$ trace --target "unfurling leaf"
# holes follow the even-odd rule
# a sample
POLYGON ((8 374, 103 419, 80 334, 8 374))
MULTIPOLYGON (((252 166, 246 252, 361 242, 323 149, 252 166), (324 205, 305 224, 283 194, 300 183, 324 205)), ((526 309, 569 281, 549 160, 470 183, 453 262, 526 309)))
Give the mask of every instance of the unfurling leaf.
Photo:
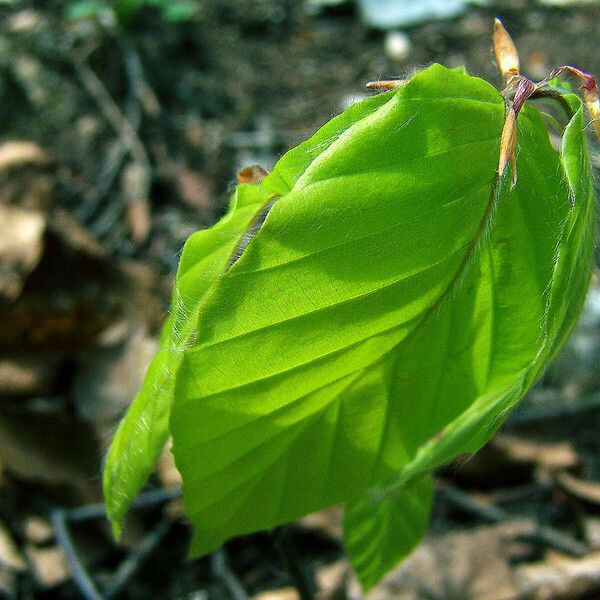
POLYGON ((506 80, 519 74, 519 59, 517 50, 512 39, 504 27, 499 19, 495 19, 493 37, 493 43, 497 64, 502 74, 506 80))
POLYGON ((559 152, 553 148, 539 110, 526 104, 506 132, 504 97, 483 80, 433 64, 400 87, 354 105, 284 157, 258 185, 239 187, 228 215, 211 230, 194 235, 185 247, 174 294, 174 307, 159 354, 129 415, 122 423, 107 462, 105 488, 110 518, 117 524, 145 479, 168 433, 183 481, 185 507, 196 529, 191 551, 195 556, 211 552, 231 537, 272 527, 332 504, 346 504, 345 537, 350 557, 364 586, 368 589, 415 545, 426 528, 431 498, 431 471, 459 454, 476 451, 488 439, 545 368, 575 324, 584 299, 592 266, 594 203, 581 100, 565 95, 568 122, 559 152), (512 188, 505 166, 515 145, 519 180, 512 188))

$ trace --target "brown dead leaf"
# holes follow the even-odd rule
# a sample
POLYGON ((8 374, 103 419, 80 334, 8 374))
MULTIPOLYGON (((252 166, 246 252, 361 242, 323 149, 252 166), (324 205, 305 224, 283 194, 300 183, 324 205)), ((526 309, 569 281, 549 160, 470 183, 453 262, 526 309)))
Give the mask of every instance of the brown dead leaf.
POLYGON ((328 537, 341 542, 342 538, 342 525, 343 515, 342 508, 338 506, 334 506, 308 515, 300 519, 299 524, 303 527, 321 532, 328 537))
POLYGON ((129 405, 139 389, 151 360, 156 352, 158 344, 155 338, 149 336, 143 327, 133 329, 130 325, 123 340, 98 346, 79 359, 80 365, 75 374, 73 384, 73 400, 76 412, 80 418, 89 422, 114 422, 129 405))
POLYGON ((157 467, 157 474, 163 486, 167 488, 181 486, 182 481, 181 475, 178 470, 175 463, 174 457, 171 450, 172 446, 172 440, 170 437, 158 460, 157 467))
POLYGON ((42 253, 33 269, 24 279, 20 296, 11 302, 0 300, 0 320, 2 327, 0 334, 0 351, 10 352, 39 351, 67 354, 76 349, 90 346, 100 332, 121 315, 130 310, 131 288, 125 275, 89 233, 64 211, 55 211, 48 220, 43 234, 42 253))
POLYGON ((331 564, 318 566, 316 572, 316 580, 319 591, 316 595, 316 600, 328 600, 340 597, 340 592, 344 589, 345 583, 350 571, 350 566, 347 560, 340 560, 331 564))
POLYGON ((55 202, 57 181, 54 171, 54 165, 49 155, 37 145, 30 142, 10 141, 0 145, 0 204, 14 205, 24 209, 39 210, 45 210, 55 202))

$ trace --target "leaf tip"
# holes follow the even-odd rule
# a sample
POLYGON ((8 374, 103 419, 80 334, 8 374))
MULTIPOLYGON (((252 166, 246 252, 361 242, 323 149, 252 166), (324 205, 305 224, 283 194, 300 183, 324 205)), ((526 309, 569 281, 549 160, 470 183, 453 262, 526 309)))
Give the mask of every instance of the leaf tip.
POLYGON ((111 528, 113 537, 116 542, 119 542, 121 538, 122 534, 122 523, 118 520, 111 518, 110 517, 111 528))

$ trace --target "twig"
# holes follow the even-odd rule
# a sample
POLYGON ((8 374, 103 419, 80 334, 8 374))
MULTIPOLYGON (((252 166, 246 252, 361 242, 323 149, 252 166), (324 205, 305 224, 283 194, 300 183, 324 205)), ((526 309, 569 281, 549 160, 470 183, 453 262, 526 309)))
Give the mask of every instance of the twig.
MULTIPOLYGON (((155 548, 168 530, 168 523, 164 521, 154 530, 148 534, 136 548, 132 550, 118 569, 112 583, 107 589, 105 597, 100 593, 86 569, 79 558, 69 533, 68 522, 75 523, 103 517, 107 514, 103 502, 71 509, 56 508, 51 511, 50 518, 57 542, 64 552, 74 582, 85 600, 102 600, 110 598, 119 593, 144 560, 155 548)), ((141 495, 132 503, 131 508, 146 508, 179 498, 181 494, 180 488, 169 488, 149 492, 141 495)))
POLYGON ((219 549, 210 556, 210 565, 213 576, 221 581, 234 600, 249 600, 249 597, 235 573, 229 567, 226 554, 224 549, 219 549))
POLYGON ((102 82, 90 67, 84 63, 76 60, 74 66, 77 76, 84 87, 96 102, 103 114, 130 152, 134 160, 150 169, 150 162, 145 149, 133 126, 127 119, 117 105, 102 82))
POLYGON ((551 402, 540 402, 539 406, 524 407, 516 410, 510 417, 508 421, 508 425, 524 425, 541 421, 545 421, 567 417, 589 411, 600 409, 600 393, 591 393, 579 398, 576 402, 565 400, 559 392, 556 399, 551 402))
MULTIPOLYGON (((138 169, 139 175, 135 192, 136 201, 146 202, 150 192, 151 176, 151 164, 146 150, 137 133, 136 128, 125 116, 115 102, 102 82, 90 67, 80 60, 75 60, 74 65, 75 71, 81 83, 96 102, 104 116, 114 129, 122 143, 126 147, 138 169)), ((121 207, 111 205, 94 226, 93 230, 96 235, 100 235, 108 230, 121 215, 121 207)), ((118 167, 108 172, 111 174, 110 185, 118 171, 118 167)), ((121 165, 117 162, 117 167, 121 165)))
POLYGON ((99 238, 103 238, 119 220, 123 212, 124 208, 121 203, 111 202, 106 208, 93 222, 88 224, 88 228, 92 234, 99 238))
POLYGON ((75 211, 76 216, 81 222, 86 223, 92 216, 97 209, 102 199, 107 195, 115 180, 127 153, 127 149, 120 140, 113 142, 110 148, 100 170, 97 182, 93 190, 86 194, 84 202, 79 209, 75 211))
POLYGON ((131 578, 137 571, 143 563, 154 551, 169 531, 170 525, 166 520, 163 520, 138 543, 121 563, 114 574, 110 585, 106 586, 104 590, 104 594, 105 598, 109 599, 114 597, 121 593, 131 578))
POLYGON ((511 520, 518 520, 528 527, 519 537, 523 539, 541 542, 556 550, 576 556, 585 556, 590 552, 586 544, 580 542, 568 534, 551 527, 539 524, 533 519, 513 514, 496 506, 491 506, 473 499, 469 494, 451 486, 444 485, 439 488, 443 497, 453 505, 485 522, 494 523, 511 520))
POLYGON ((53 526, 56 539, 57 542, 63 550, 74 582, 81 593, 85 600, 103 600, 102 596, 98 590, 84 566, 80 561, 68 531, 66 512, 64 509, 58 508, 51 512, 50 519, 53 526))
MULTIPOLYGON (((155 506, 173 500, 181 498, 181 490, 177 487, 171 487, 173 488, 159 489, 141 494, 131 503, 131 509, 140 509, 155 506)), ((106 508, 104 503, 98 503, 66 510, 64 511, 69 522, 78 522, 93 519, 106 517, 106 508)))
POLYGON ((124 67, 134 95, 142 106, 147 115, 154 117, 159 115, 161 109, 160 104, 156 95, 148 83, 140 56, 134 44, 125 31, 119 31, 117 37, 122 49, 124 60, 124 67))

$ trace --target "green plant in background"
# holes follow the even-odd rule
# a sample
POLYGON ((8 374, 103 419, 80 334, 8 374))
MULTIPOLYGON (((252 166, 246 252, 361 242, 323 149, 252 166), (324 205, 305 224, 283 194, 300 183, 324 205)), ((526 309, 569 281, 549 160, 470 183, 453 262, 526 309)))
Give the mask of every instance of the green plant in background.
MULTIPOLYGON (((172 311, 163 331, 160 348, 142 388, 116 433, 106 464, 104 482, 107 509, 117 537, 126 508, 144 484, 169 435, 182 478, 186 511, 195 526, 192 555, 208 554, 231 537, 273 527, 332 504, 345 505, 344 538, 349 557, 365 589, 371 587, 416 545, 426 529, 432 497, 432 471, 460 454, 474 452, 486 442, 558 352, 576 322, 584 300, 593 263, 594 201, 582 100, 521 77, 511 39, 497 23, 495 41, 499 63, 507 81, 508 101, 486 81, 435 64, 401 84, 379 84, 395 88, 354 105, 284 156, 261 183, 238 185, 227 215, 211 229, 193 234, 184 248, 173 294, 172 311), (542 114, 525 99, 542 95, 553 97, 567 115, 559 151, 552 147, 542 114)), ((597 125, 597 91, 590 76, 574 70, 583 80, 584 99, 597 125)))
POLYGON ((72 19, 77 19, 95 17, 100 17, 104 15, 114 15, 117 22, 124 26, 129 26, 142 7, 149 6, 158 9, 165 20, 172 22, 179 22, 188 20, 192 17, 198 6, 197 0, 110 0, 105 1, 99 0, 73 0, 66 6, 67 16, 72 19))

